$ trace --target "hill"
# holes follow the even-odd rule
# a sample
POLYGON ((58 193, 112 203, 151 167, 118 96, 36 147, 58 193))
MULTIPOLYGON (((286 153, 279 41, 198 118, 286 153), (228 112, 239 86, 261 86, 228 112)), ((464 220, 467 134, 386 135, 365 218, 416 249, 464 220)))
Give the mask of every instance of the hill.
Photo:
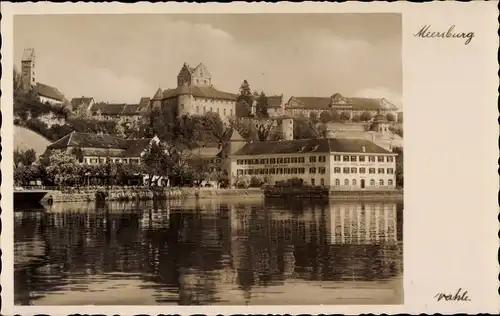
POLYGON ((37 156, 42 155, 46 148, 51 142, 47 139, 39 134, 24 127, 14 125, 14 149, 18 148, 23 150, 30 149, 35 149, 37 156))

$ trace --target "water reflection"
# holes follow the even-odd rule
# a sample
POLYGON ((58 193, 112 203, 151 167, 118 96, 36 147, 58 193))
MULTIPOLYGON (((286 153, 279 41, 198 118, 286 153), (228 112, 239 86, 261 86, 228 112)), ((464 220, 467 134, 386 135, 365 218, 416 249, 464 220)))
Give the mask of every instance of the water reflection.
POLYGON ((393 202, 316 203, 304 202, 288 204, 284 201, 228 203, 189 200, 158 203, 146 202, 97 206, 93 204, 56 204, 45 212, 15 212, 15 304, 135 304, 281 304, 292 301, 296 304, 401 303, 401 297, 396 297, 402 285, 396 282, 402 274, 402 206, 393 202))

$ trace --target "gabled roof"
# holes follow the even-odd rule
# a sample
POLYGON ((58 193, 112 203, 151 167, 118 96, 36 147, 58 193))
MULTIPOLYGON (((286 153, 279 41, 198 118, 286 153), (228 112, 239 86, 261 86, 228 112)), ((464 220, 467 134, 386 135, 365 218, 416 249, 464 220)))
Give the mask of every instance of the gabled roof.
POLYGON ((62 102, 64 98, 63 94, 56 88, 51 86, 40 83, 37 83, 35 87, 35 92, 40 96, 41 96, 62 102))
POLYGON ((390 154, 391 152, 367 140, 361 139, 320 138, 322 139, 305 139, 285 141, 255 142, 247 143, 233 155, 238 156, 277 154, 286 154, 309 153, 331 153, 335 152, 344 153, 369 153, 390 154))
POLYGON ((80 148, 86 148, 86 150, 101 149, 116 149, 124 151, 117 156, 135 157, 139 156, 147 147, 151 142, 152 138, 138 139, 129 139, 127 140, 116 136, 108 135, 101 135, 89 133, 72 132, 48 146, 47 150, 58 149, 63 149, 75 147, 80 148))
POLYGON ((123 108, 121 114, 124 115, 135 115, 139 114, 140 105, 138 104, 125 104, 123 108))
POLYGON ((280 108, 282 105, 283 100, 283 95, 276 95, 272 96, 267 96, 268 107, 271 108, 280 108))
POLYGON ((148 97, 143 97, 139 100, 141 101, 139 103, 140 109, 144 109, 148 107, 150 103, 150 100, 152 100, 148 97))
POLYGON ((140 114, 140 104, 119 104, 101 103, 97 103, 92 106, 91 111, 94 112, 100 111, 101 115, 107 115, 111 116, 116 115, 116 116, 121 115, 136 115, 140 114))
POLYGON ((295 109, 293 108, 300 109, 328 109, 330 104, 330 98, 326 97, 291 97, 289 101, 286 106, 286 108, 295 109))
POLYGON ((194 95, 192 96, 196 97, 211 99, 221 99, 226 100, 235 101, 237 96, 234 94, 220 91, 212 87, 208 86, 191 86, 183 85, 174 89, 163 90, 163 99, 167 99, 179 96, 185 94, 194 95))
POLYGON ((91 97, 82 97, 78 98, 74 98, 71 100, 71 104, 73 107, 77 107, 78 106, 83 105, 86 107, 90 106, 90 105, 93 100, 93 98, 91 97))
POLYGON ((163 92, 161 88, 158 88, 153 97, 153 99, 154 99, 158 100, 163 98, 163 92))

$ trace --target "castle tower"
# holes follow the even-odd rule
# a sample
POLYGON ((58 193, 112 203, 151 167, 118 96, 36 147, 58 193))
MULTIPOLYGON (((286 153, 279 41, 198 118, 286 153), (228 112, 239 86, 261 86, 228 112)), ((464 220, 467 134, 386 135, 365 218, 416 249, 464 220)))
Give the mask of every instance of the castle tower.
POLYGON ((21 79, 22 77, 22 87, 24 91, 29 91, 32 87, 36 85, 36 77, 35 56, 35 52, 33 48, 29 48, 24 50, 22 58, 21 79))
POLYGON ((283 119, 282 120, 281 127, 281 131, 283 136, 283 140, 292 140, 294 139, 294 135, 293 131, 294 127, 294 123, 292 118, 285 118, 283 119))

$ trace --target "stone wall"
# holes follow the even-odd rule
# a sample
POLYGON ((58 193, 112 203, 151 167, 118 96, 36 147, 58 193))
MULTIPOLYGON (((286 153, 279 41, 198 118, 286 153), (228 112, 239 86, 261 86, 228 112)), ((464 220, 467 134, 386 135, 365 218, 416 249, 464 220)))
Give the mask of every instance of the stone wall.
POLYGON ((59 191, 50 191, 43 199, 46 203, 50 198, 54 202, 74 202, 95 201, 97 192, 107 192, 107 201, 126 201, 139 200, 166 199, 173 199, 196 198, 202 199, 225 198, 249 198, 264 197, 263 192, 260 188, 240 189, 226 189, 204 188, 160 188, 134 187, 112 188, 107 190, 104 188, 92 187, 94 188, 84 188, 59 191))

